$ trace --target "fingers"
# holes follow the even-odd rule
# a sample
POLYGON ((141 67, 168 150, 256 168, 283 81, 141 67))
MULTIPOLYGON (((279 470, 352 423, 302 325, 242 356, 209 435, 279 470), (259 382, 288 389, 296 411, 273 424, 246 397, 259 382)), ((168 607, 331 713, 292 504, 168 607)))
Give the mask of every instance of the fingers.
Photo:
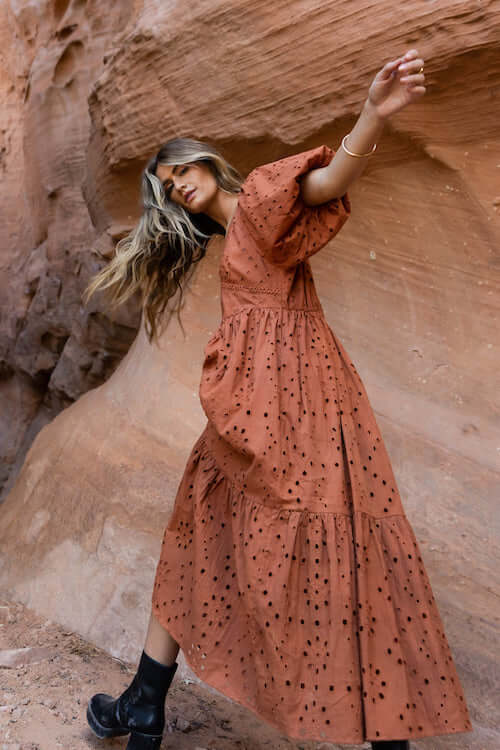
POLYGON ((419 71, 421 67, 420 62, 423 66, 423 61, 417 59, 414 64, 412 63, 407 66, 399 66, 398 71, 400 71, 403 67, 403 72, 407 71, 404 75, 400 76, 400 82, 407 85, 411 86, 413 90, 417 87, 423 91, 425 91, 425 87, 423 85, 425 82, 425 74, 419 71), (417 73, 412 73, 411 71, 417 69, 417 73))
POLYGON ((423 85, 425 82, 425 78, 423 74, 417 74, 413 76, 408 76, 402 77, 401 76, 400 81, 407 84, 418 85, 423 85))
POLYGON ((424 66, 424 62, 422 58, 417 58, 408 62, 403 63, 398 66, 398 71, 402 73, 406 76, 411 75, 415 72, 418 72, 424 66))
POLYGON ((414 49, 410 49, 405 53, 404 58, 405 60, 409 60, 413 58, 418 56, 418 50, 414 49))
POLYGON ((398 58, 397 60, 391 61, 387 63, 380 69, 376 75, 376 78, 379 80, 386 81, 394 77, 399 64, 403 61, 403 58, 398 58))
POLYGON ((402 56, 385 64, 381 70, 377 73, 376 80, 388 82, 398 76, 399 82, 405 85, 408 94, 413 98, 425 94, 426 88, 424 84, 425 80, 425 76, 423 71, 424 61, 420 56, 417 49, 410 49, 402 56))
POLYGON ((424 64, 423 59, 419 57, 418 49, 410 49, 402 56, 385 64, 383 68, 379 72, 379 76, 383 79, 388 79, 397 70, 405 74, 410 74, 420 69, 424 64))
POLYGON ((425 75, 422 69, 424 65, 424 60, 418 56, 418 50, 411 50, 406 53, 404 61, 398 65, 397 69, 400 76, 400 82, 411 86, 413 91, 425 92, 425 88, 423 85, 425 81, 425 75))

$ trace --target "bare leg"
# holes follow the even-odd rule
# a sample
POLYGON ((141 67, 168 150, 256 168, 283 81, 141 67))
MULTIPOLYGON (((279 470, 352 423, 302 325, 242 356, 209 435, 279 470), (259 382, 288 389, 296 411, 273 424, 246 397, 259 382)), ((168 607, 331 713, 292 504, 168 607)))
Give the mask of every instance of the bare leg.
POLYGON ((118 736, 130 733, 130 740, 127 747, 138 749, 160 750, 161 738, 165 725, 164 706, 166 696, 177 668, 176 657, 179 650, 179 645, 153 615, 152 609, 147 636, 136 673, 131 683, 117 699, 99 692, 90 698, 87 709, 87 720, 91 728, 99 738, 118 736))
POLYGON ((159 662, 170 667, 175 661, 179 650, 179 645, 159 622, 151 610, 151 614, 144 649, 147 655, 159 662))

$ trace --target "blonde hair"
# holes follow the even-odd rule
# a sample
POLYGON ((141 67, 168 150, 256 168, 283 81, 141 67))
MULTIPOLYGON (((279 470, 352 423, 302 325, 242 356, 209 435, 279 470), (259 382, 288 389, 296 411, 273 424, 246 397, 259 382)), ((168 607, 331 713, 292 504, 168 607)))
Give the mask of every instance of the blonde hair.
POLYGON ((229 193, 239 193, 243 179, 239 172, 211 145, 190 138, 174 138, 163 144, 155 156, 150 159, 143 171, 141 186, 143 213, 136 226, 129 234, 117 243, 114 256, 109 263, 94 276, 84 292, 83 296, 85 304, 97 290, 108 290, 111 294, 110 302, 114 308, 129 299, 138 289, 141 293, 145 327, 149 342, 158 338, 160 323, 169 300, 180 290, 176 312, 182 327, 179 314, 184 290, 181 281, 200 259, 204 257, 208 243, 213 234, 225 234, 225 228, 205 214, 191 214, 182 206, 168 199, 162 181, 155 175, 159 164, 172 166, 195 162, 200 162, 206 165, 214 176, 219 187, 229 193))

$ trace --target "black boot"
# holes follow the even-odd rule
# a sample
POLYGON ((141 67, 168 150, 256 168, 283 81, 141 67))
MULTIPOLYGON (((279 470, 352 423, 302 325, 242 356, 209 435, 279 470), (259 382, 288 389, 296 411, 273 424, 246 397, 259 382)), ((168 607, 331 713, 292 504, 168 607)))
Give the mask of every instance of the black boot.
POLYGON ((387 740, 385 741, 375 741, 371 742, 372 750, 410 750, 409 740, 387 740))
POLYGON ((169 667, 153 659, 143 651, 137 671, 132 682, 122 695, 115 699, 106 694, 96 694, 89 701, 87 711, 87 720, 94 733, 101 738, 131 734, 126 750, 156 750, 160 748, 165 721, 164 706, 166 696, 177 667, 177 662, 169 667))

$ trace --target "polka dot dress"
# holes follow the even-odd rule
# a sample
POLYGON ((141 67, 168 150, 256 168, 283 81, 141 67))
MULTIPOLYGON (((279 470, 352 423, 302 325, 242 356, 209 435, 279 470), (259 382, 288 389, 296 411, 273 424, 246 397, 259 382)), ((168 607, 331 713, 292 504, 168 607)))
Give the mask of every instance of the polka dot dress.
POLYGON ((345 223, 351 211, 348 195, 308 208, 300 197, 299 176, 329 163, 334 153, 326 145, 255 168, 243 183, 236 213, 229 227, 220 267, 222 322, 206 346, 199 396, 208 420, 189 457, 177 493, 174 510, 165 533, 153 591, 153 612, 180 645, 189 664, 199 677, 293 738, 345 743, 422 737, 471 730, 467 707, 415 537, 404 512, 387 453, 364 388, 353 363, 327 324, 316 292, 308 258, 329 242, 345 223))

